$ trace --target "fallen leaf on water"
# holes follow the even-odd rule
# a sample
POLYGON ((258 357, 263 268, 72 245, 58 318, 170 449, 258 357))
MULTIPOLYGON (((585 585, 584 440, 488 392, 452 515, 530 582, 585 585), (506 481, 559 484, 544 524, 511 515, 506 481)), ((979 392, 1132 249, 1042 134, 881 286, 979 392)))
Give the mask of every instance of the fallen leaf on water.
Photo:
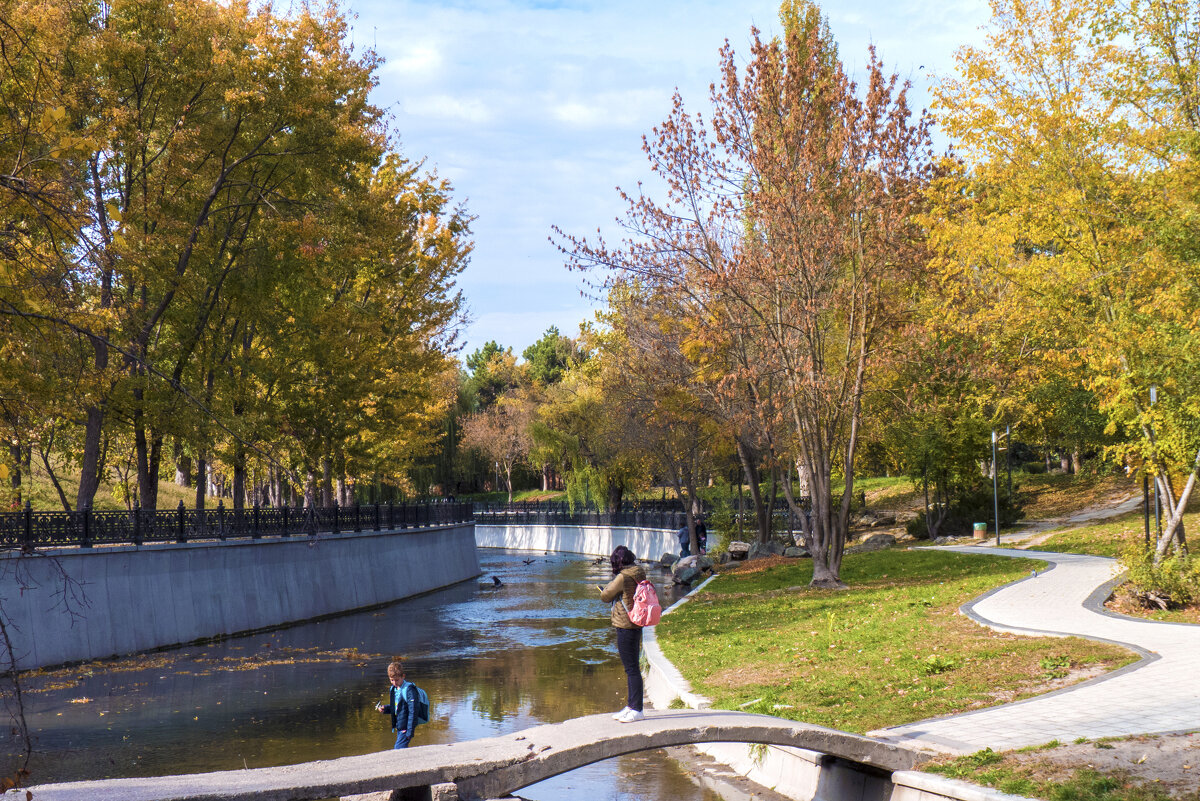
POLYGON ((78 704, 87 703, 91 703, 92 699, 88 697, 78 697, 80 698, 70 699, 69 703, 78 704))

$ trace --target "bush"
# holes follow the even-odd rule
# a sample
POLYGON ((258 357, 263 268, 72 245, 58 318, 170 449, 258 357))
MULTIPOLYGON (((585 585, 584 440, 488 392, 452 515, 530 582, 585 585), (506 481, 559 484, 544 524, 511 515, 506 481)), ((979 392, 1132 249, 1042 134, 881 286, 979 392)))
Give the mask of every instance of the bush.
POLYGON ((1168 609, 1180 607, 1200 600, 1200 559, 1191 555, 1170 554, 1156 565, 1154 561, 1154 551, 1152 547, 1140 542, 1134 542, 1121 553, 1120 562, 1127 571, 1127 580, 1136 598, 1148 608, 1168 609))
MULTIPOLYGON (((939 527, 939 536, 966 536, 972 534, 974 522, 987 522, 990 530, 994 522, 994 510, 991 483, 967 491, 952 503, 949 511, 939 527)), ((1013 495, 1009 496, 1005 487, 1001 485, 999 499, 1000 526, 1009 527, 1023 517, 1015 486, 1013 495)), ((923 510, 905 525, 907 533, 917 539, 929 539, 929 534, 923 510)))
POLYGON ((1035 461, 1029 461, 1024 463, 1023 468, 1024 472, 1028 474, 1035 475, 1045 474, 1046 468, 1044 461, 1040 460, 1035 461))

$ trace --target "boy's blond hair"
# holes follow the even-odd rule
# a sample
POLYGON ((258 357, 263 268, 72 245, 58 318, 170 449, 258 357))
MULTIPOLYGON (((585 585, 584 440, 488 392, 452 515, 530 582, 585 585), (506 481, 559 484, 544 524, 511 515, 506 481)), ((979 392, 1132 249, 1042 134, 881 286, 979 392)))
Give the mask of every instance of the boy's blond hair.
POLYGON ((395 660, 388 665, 387 672, 389 678, 402 678, 405 674, 404 665, 401 660, 395 660))

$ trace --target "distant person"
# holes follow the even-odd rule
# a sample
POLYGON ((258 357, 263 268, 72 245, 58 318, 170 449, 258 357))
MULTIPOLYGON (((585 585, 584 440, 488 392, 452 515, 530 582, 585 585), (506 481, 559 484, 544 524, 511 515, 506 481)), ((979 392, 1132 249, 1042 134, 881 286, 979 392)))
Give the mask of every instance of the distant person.
POLYGON ((690 539, 689 530, 686 526, 677 531, 677 536, 680 546, 680 559, 684 558, 690 555, 690 539))
POLYGON ((616 632, 617 651, 627 676, 627 705, 612 717, 619 722, 634 722, 644 719, 643 706, 643 684, 639 661, 642 639, 642 629, 630 621, 627 610, 632 607, 638 583, 646 579, 645 570, 637 564, 636 556, 624 544, 615 548, 609 559, 614 579, 606 586, 599 586, 601 600, 611 604, 611 623, 616 632))
POLYGON ((702 555, 706 554, 707 546, 707 530, 705 524, 702 520, 697 520, 696 525, 696 531, 699 549, 699 553, 702 555))
POLYGON ((406 681, 403 662, 398 660, 390 663, 387 672, 390 683, 388 704, 376 704, 376 712, 391 715, 392 730, 396 732, 395 749, 402 749, 408 747, 416 728, 417 698, 415 685, 406 681))

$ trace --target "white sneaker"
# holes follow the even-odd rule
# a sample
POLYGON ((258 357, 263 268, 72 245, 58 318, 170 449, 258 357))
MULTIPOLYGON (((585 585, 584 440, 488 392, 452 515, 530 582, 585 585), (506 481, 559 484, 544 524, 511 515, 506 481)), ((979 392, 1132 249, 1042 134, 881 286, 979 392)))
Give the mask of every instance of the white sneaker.
POLYGON ((640 721, 644 719, 644 713, 638 710, 628 709, 626 713, 622 717, 618 718, 618 721, 624 723, 640 721))
POLYGON ((634 710, 627 706, 618 712, 612 715, 612 718, 615 720, 620 721, 630 712, 634 710))

